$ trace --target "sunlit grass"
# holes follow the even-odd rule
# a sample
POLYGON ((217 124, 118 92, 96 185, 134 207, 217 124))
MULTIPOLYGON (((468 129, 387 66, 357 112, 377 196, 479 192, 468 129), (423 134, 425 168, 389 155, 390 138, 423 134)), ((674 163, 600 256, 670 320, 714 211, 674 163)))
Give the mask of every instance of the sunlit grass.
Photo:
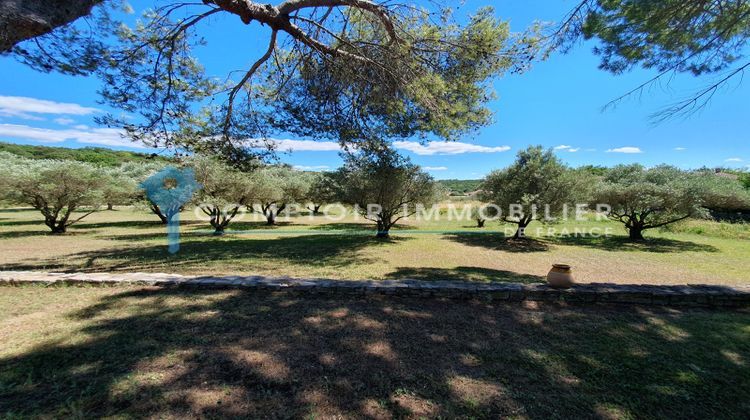
POLYGON ((72 270, 99 271, 117 270, 171 272, 194 274, 254 274, 278 276, 366 279, 409 278, 440 280, 447 279, 530 282, 542 281, 552 263, 571 263, 578 282, 749 284, 750 246, 748 225, 696 221, 668 230, 646 231, 646 243, 636 244, 628 242, 621 224, 589 216, 589 220, 546 225, 534 221, 527 231, 532 240, 524 242, 508 242, 504 232, 512 233, 514 227, 490 221, 484 229, 478 229, 472 220, 448 220, 445 202, 440 220, 406 220, 394 229, 390 241, 374 239, 374 225, 369 221, 349 215, 337 221, 301 213, 270 227, 258 215, 248 215, 229 226, 226 236, 212 237, 210 226, 189 210, 181 214, 182 248, 176 255, 167 254, 165 230, 155 217, 142 210, 125 208, 93 214, 61 236, 48 235, 38 213, 28 210, 0 209, 0 263, 3 269, 72 270), (596 235, 575 235, 593 231, 596 235))

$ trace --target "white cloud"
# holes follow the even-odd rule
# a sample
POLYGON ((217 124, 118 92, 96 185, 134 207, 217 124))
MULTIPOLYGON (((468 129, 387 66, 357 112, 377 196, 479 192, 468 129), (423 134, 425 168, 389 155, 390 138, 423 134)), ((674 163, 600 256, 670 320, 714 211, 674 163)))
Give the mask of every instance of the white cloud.
POLYGON ((504 152, 510 150, 509 146, 490 147, 460 142, 432 142, 425 145, 411 141, 397 141, 393 143, 396 148, 410 151, 418 155, 447 155, 469 153, 491 153, 504 152))
POLYGON ((735 157, 733 157, 725 160, 725 162, 743 162, 743 159, 735 157))
POLYGON ((75 120, 68 118, 62 117, 60 118, 55 118, 53 121, 58 124, 61 125, 69 125, 75 122, 75 120))
POLYGON ((679 151, 683 151, 687 150, 686 148, 682 147, 676 147, 672 150, 679 151))
MULTIPOLYGON (((458 142, 434 142, 423 145, 417 142, 409 141, 395 141, 393 144, 395 148, 410 151, 419 155, 433 155, 437 154, 444 155, 468 153, 490 153, 503 152, 511 149, 509 146, 490 147, 458 142)), ((274 144, 279 151, 290 151, 294 152, 303 151, 340 151, 341 147, 338 142, 326 141, 300 140, 286 139, 276 139, 270 138, 266 140, 257 138, 247 140, 247 144, 251 147, 262 148, 267 142, 274 144)))
POLYGON ((638 147, 627 146, 625 147, 616 148, 612 149, 609 149, 605 152, 610 153, 617 153, 634 154, 643 153, 643 151, 638 147))
POLYGON ((256 138, 254 139, 249 139, 247 142, 251 147, 262 148, 268 143, 274 144, 279 151, 340 151, 341 147, 337 142, 325 141, 302 140, 282 139, 275 139, 271 138, 267 139, 256 138))
POLYGON ((279 150, 306 151, 339 151, 341 148, 337 142, 304 140, 295 140, 286 139, 282 140, 275 140, 276 145, 279 150))
POLYGON ((48 114, 71 115, 87 115, 99 111, 96 108, 86 107, 73 103, 67 103, 57 102, 26 97, 4 96, 0 96, 0 116, 7 117, 17 117, 27 119, 41 119, 34 114, 48 114))
POLYGON ((146 148, 142 144, 133 142, 123 137, 124 131, 112 128, 94 128, 86 130, 68 129, 51 129, 12 124, 0 124, 0 136, 3 136, 22 139, 36 140, 41 142, 50 143, 62 142, 68 140, 73 140, 81 143, 140 148, 146 148))
POLYGON ((330 167, 326 165, 309 166, 303 165, 296 165, 292 168, 299 171, 325 171, 329 169, 330 169, 330 167))
POLYGON ((554 150, 565 151, 573 153, 577 152, 581 149, 579 148, 575 148, 569 145, 558 145, 553 148, 554 150))
POLYGON ((443 171, 448 169, 447 167, 443 166, 424 166, 423 169, 427 171, 443 171))

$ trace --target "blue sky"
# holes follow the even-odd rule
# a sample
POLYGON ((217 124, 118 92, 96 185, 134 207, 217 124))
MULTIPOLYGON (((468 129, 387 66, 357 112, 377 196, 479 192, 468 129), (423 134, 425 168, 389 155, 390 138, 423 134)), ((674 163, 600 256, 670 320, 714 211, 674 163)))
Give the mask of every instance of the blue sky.
MULTIPOLYGON (((598 58, 591 53, 594 43, 585 43, 564 56, 558 53, 545 62, 538 63, 527 73, 499 78, 494 85, 499 98, 490 105, 496 120, 476 135, 462 139, 458 144, 434 143, 424 147, 408 139, 395 144, 399 150, 427 169, 437 178, 479 178, 491 170, 508 165, 518 150, 534 143, 556 148, 560 157, 573 166, 585 164, 609 165, 637 162, 647 165, 667 163, 686 168, 723 166, 746 169, 750 163, 750 110, 747 103, 750 85, 735 82, 716 95, 706 108, 686 119, 672 119, 654 126, 648 118, 651 113, 685 96, 706 82, 685 75, 678 77, 668 86, 651 90, 639 99, 627 100, 614 109, 602 111, 603 105, 648 79, 654 72, 638 70, 619 76, 613 76, 597 69, 598 58)), ((120 138, 117 130, 96 127, 92 117, 106 108, 97 103, 99 81, 93 78, 73 77, 35 72, 7 57, 0 57, 0 140, 18 143, 73 147, 100 146, 143 151, 120 138)), ((209 47, 198 52, 199 57, 211 73, 224 76, 228 70, 246 67, 259 56, 268 35, 266 28, 247 27, 230 17, 214 20, 204 29, 209 47)), ((573 1, 494 1, 497 16, 510 21, 512 30, 520 31, 536 19, 550 21, 559 19, 573 5, 573 1)), ((334 144, 309 142, 304 139, 283 139, 280 149, 295 151, 280 155, 281 160, 305 169, 322 170, 338 166, 340 161, 334 144)), ((468 0, 462 10, 472 11, 488 1, 468 0)), ((150 2, 136 1, 133 5, 137 12, 150 2)))

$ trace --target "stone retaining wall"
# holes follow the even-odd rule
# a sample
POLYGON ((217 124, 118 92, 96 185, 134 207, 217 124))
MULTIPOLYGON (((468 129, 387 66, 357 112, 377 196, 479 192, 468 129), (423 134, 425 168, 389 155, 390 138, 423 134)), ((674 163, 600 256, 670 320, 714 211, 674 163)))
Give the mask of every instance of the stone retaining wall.
POLYGON ((672 285, 668 286, 650 285, 631 285, 604 283, 581 284, 565 290, 554 289, 544 284, 492 283, 478 283, 454 281, 390 280, 376 281, 360 281, 317 279, 272 278, 259 276, 187 276, 157 273, 54 273, 19 271, 0 271, 0 285, 22 285, 26 284, 61 285, 139 285, 171 287, 208 288, 236 288, 252 290, 283 291, 295 293, 343 295, 365 295, 369 294, 466 299, 481 299, 495 301, 521 301, 525 300, 554 302, 640 304, 733 307, 750 306, 750 286, 672 285))

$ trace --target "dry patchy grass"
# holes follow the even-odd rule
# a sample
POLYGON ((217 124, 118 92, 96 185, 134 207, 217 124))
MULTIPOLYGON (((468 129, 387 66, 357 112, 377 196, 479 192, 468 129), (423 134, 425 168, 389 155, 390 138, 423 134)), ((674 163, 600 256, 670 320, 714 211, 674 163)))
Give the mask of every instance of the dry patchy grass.
POLYGON ((395 229, 391 240, 382 241, 374 239, 371 224, 351 218, 333 222, 320 217, 301 215, 270 229, 261 221, 246 220, 230 225, 230 231, 222 237, 211 237, 207 223, 196 219, 191 210, 182 215, 182 250, 175 256, 166 252, 164 228, 152 214, 122 207, 116 211, 104 211, 92 215, 62 236, 48 235, 36 212, 10 209, 0 210, 0 268, 69 271, 144 271, 195 274, 250 274, 361 279, 409 278, 436 280, 455 279, 486 282, 492 281, 541 282, 552 263, 567 263, 573 266, 579 282, 600 282, 666 284, 702 283, 711 284, 748 284, 750 268, 750 244, 747 225, 725 226, 703 222, 668 231, 649 231, 646 244, 628 243, 620 224, 593 221, 552 226, 558 229, 611 229, 616 235, 608 238, 547 236, 545 226, 531 224, 532 241, 510 242, 503 237, 499 223, 489 223, 486 229, 474 229, 469 222, 446 221, 423 223, 408 222, 395 229))
POLYGON ((737 418, 750 411, 750 313, 740 312, 641 308, 533 306, 396 298, 349 299, 318 297, 299 298, 282 294, 255 294, 239 291, 193 291, 147 288, 82 288, 0 287, 0 417, 154 418, 235 417, 266 418, 502 418, 737 418))

